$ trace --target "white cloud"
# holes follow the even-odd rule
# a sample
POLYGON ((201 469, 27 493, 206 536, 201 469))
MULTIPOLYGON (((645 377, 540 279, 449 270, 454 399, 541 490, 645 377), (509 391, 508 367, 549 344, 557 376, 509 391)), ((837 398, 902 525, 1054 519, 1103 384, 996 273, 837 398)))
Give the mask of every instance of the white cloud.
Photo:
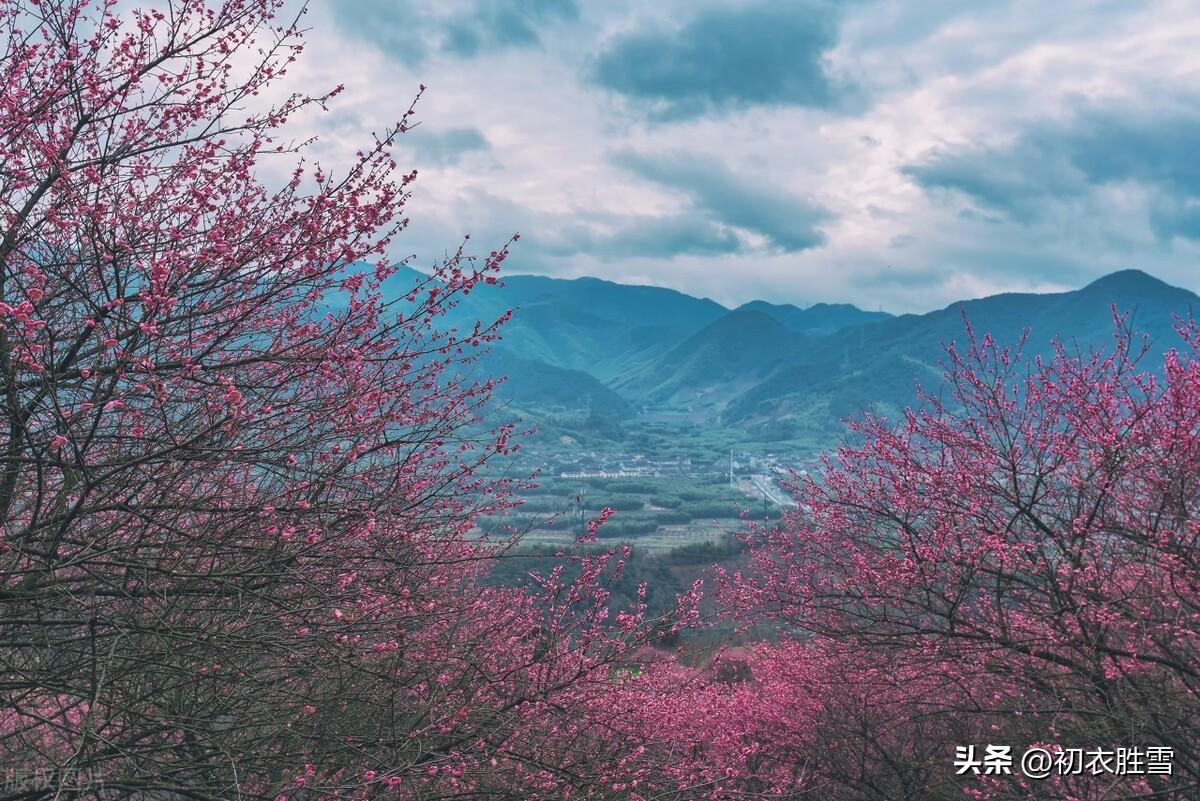
MULTIPOLYGON (((844 4, 835 21, 838 43, 826 54, 830 69, 856 86, 860 98, 847 108, 813 108, 785 102, 749 103, 663 123, 639 111, 637 98, 613 94, 593 82, 595 60, 621 36, 684 27, 706 8, 735 13, 742 3, 666 1, 655 5, 581 3, 578 14, 552 13, 527 17, 535 37, 466 53, 438 45, 417 60, 387 51, 333 16, 350 12, 333 0, 312 0, 310 45, 291 79, 305 88, 347 84, 330 112, 298 118, 292 132, 322 136, 312 153, 331 167, 401 115, 422 81, 429 87, 417 114, 430 138, 475 130, 487 147, 469 148, 459 157, 436 157, 413 141, 396 147, 400 163, 421 170, 411 207, 412 229, 397 245, 397 255, 415 251, 427 263, 468 231, 483 251, 522 231, 512 268, 564 275, 590 275, 671 286, 734 304, 756 297, 792 302, 845 301, 896 311, 926 311, 965 296, 1001 291, 1072 288, 1113 269, 1135 266, 1194 289, 1195 241, 1156 239, 1148 221, 1154 191, 1143 186, 1104 186, 1039 208, 1036 218, 1015 221, 958 197, 924 188, 902 170, 944 148, 1011 144, 1033 127, 1069 119, 1080 103, 1132 108, 1151 116, 1188 102, 1199 67, 1200 9, 1188 2, 1068 2, 910 3, 898 0, 844 4), (617 150, 644 154, 680 153, 758 186, 764 196, 810 198, 831 215, 821 226, 823 245, 783 254, 752 232, 740 233, 741 251, 731 254, 724 222, 670 189, 612 165, 617 150), (638 258, 613 245, 611 234, 652 240, 659 223, 664 245, 638 258), (669 247, 692 229, 710 246, 669 247)), ((440 15, 428 37, 443 37, 453 20, 440 15)))

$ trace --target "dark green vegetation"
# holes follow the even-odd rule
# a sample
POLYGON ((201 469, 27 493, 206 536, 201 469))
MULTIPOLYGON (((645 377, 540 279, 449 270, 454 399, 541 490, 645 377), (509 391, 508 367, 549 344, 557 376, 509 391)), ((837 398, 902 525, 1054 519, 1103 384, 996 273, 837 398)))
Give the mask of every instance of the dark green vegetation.
POLYGON ((724 542, 727 534, 740 530, 744 517, 756 520, 779 520, 781 507, 747 491, 716 481, 705 473, 669 477, 623 478, 619 479, 539 477, 537 486, 526 491, 521 506, 504 515, 493 517, 481 523, 480 530, 495 538, 521 533, 524 546, 556 549, 584 534, 585 521, 595 518, 603 508, 612 508, 617 514, 597 532, 601 542, 635 541, 648 550, 665 551, 681 547, 724 542))

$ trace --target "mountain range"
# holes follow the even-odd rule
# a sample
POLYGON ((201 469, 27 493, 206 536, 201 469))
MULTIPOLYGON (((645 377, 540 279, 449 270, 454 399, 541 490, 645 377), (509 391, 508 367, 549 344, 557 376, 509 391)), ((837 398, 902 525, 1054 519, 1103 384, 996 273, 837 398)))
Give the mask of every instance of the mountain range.
POLYGON ((1077 290, 1055 293, 1009 293, 958 302, 929 313, 894 316, 845 304, 819 304, 806 308, 757 300, 733 309, 671 289, 621 284, 594 278, 561 279, 529 275, 506 276, 501 285, 477 288, 449 315, 452 323, 463 327, 514 309, 513 319, 502 328, 502 340, 483 361, 483 370, 508 376, 498 395, 523 410, 584 411, 620 420, 651 409, 687 411, 694 419, 754 430, 828 432, 840 429, 839 421, 868 407, 892 415, 913 402, 915 385, 937 386, 948 343, 965 341, 967 320, 977 334, 990 333, 1002 344, 1015 344, 1028 329, 1027 355, 1047 354, 1055 337, 1083 349, 1112 347, 1115 311, 1128 315, 1133 330, 1150 338, 1152 356, 1182 343, 1172 324, 1200 307, 1200 296, 1134 269, 1113 273, 1077 290))

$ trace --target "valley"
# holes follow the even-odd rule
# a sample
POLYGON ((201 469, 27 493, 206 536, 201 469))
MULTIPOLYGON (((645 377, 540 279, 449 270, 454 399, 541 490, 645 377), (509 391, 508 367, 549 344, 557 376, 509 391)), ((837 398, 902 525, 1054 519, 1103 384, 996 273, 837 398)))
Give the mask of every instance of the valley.
POLYGON ((843 305, 818 304, 807 308, 754 301, 734 310, 666 288, 622 285, 590 278, 569 280, 517 275, 474 293, 450 314, 459 325, 495 318, 511 307, 515 311, 498 344, 478 363, 478 376, 504 375, 495 397, 508 419, 530 429, 518 456, 503 467, 506 476, 534 476, 520 507, 481 526, 489 536, 520 536, 522 554, 550 553, 572 544, 586 521, 608 506, 617 511, 599 534, 606 542, 629 541, 650 558, 671 559, 672 551, 700 548, 725 561, 739 552, 734 535, 747 519, 776 521, 792 502, 786 484, 850 437, 844 420, 867 411, 893 419, 917 401, 917 387, 937 393, 948 347, 969 348, 968 322, 978 339, 988 332, 1002 345, 1014 345, 1027 335, 1023 358, 1050 357, 1055 336, 1071 353, 1110 348, 1114 338, 1114 309, 1140 337, 1145 359, 1160 360, 1166 349, 1184 344, 1174 329, 1200 298, 1133 269, 1108 276, 1078 290, 1054 294, 1007 294, 961 302, 928 314, 894 316, 843 305))

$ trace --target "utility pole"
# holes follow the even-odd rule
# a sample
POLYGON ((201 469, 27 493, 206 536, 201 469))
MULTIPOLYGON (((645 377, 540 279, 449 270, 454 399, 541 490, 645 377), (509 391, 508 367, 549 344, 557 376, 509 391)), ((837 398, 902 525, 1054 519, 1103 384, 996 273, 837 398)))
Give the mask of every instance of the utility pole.
POLYGON ((734 487, 734 465, 733 450, 731 447, 730 451, 729 474, 729 483, 730 487, 734 487))

